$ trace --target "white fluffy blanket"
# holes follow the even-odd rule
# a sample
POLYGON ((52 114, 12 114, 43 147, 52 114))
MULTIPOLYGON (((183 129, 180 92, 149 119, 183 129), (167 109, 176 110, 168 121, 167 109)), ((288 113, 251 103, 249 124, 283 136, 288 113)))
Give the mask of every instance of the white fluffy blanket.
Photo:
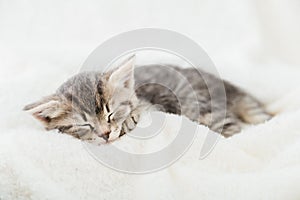
MULTIPOLYGON (((13 199, 231 199, 300 199, 300 193, 300 94, 299 87, 300 81, 297 77, 300 73, 299 69, 291 67, 287 70, 285 66, 271 64, 244 66, 240 68, 235 65, 223 63, 225 67, 220 69, 221 74, 226 78, 243 87, 267 103, 270 111, 277 113, 273 119, 263 124, 247 127, 239 134, 229 139, 221 139, 211 154, 203 160, 199 160, 199 156, 201 145, 205 137, 206 127, 201 126, 193 145, 183 157, 170 167, 155 173, 140 175, 123 174, 110 169, 97 162, 84 148, 81 142, 66 135, 57 134, 55 131, 49 132, 44 131, 40 124, 27 114, 21 111, 23 105, 51 92, 79 68, 67 62, 61 64, 55 63, 55 58, 50 62, 43 61, 43 55, 39 55, 39 59, 28 64, 20 65, 23 61, 21 54, 16 63, 9 63, 10 68, 3 70, 1 82, 1 102, 0 165, 0 200, 13 199), (13 74, 13 79, 4 78, 13 74)), ((133 142, 126 136, 115 145, 132 144, 135 150, 144 151, 146 147, 133 142)), ((3 50, 2 54, 13 55, 11 51, 3 50)), ((150 142, 151 148, 158 144, 150 142)), ((47 52, 44 59, 52 55, 47 52)), ((175 121, 178 116, 171 116, 175 121)), ((59 56, 61 51, 54 54, 59 56)))

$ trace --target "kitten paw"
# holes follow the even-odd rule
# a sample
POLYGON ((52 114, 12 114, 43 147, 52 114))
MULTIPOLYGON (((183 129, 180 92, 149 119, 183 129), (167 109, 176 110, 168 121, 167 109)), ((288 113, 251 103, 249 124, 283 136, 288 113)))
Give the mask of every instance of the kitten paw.
POLYGON ((121 136, 133 130, 136 126, 138 122, 140 117, 139 113, 134 112, 132 113, 131 113, 129 117, 123 122, 121 134, 120 136, 121 136))

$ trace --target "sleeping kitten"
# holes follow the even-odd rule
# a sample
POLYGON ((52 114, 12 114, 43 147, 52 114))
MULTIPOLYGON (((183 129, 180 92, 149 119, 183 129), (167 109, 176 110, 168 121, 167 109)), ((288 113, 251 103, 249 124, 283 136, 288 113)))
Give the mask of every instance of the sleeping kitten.
POLYGON ((82 140, 89 141, 96 144, 113 141, 135 128, 139 120, 140 114, 150 107, 156 110, 185 116, 194 121, 207 126, 212 130, 218 132, 227 137, 240 132, 242 123, 259 123, 269 119, 271 117, 264 109, 261 103, 248 94, 227 82, 219 79, 212 75, 205 72, 200 72, 193 68, 189 68, 185 69, 174 66, 166 66, 152 65, 136 67, 134 71, 134 57, 131 57, 117 68, 106 73, 94 72, 84 72, 76 75, 63 84, 55 93, 40 100, 32 104, 25 106, 24 110, 31 112, 33 116, 43 123, 47 130, 57 129, 61 132, 71 135, 82 140), (222 112, 221 104, 222 98, 218 96, 220 90, 219 85, 225 86, 226 100, 225 98, 226 111, 225 120, 220 113, 222 112), (215 109, 210 108, 214 100, 215 109), (219 98, 215 99, 211 99, 212 96, 219 98))

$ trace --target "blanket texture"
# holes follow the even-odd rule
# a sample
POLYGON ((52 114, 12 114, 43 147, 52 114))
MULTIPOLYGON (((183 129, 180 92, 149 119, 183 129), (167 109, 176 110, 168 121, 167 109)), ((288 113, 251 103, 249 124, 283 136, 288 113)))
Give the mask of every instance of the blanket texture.
MULTIPOLYGON (((242 132, 228 139, 221 139, 211 153, 204 160, 199 160, 200 150, 207 131, 206 127, 200 126, 197 135, 190 149, 173 165, 155 173, 140 175, 133 175, 117 172, 102 165, 93 158, 86 150, 81 142, 66 135, 59 134, 55 131, 46 132, 38 122, 22 110, 23 105, 50 93, 64 80, 76 72, 78 68, 61 64, 47 63, 37 60, 36 63, 25 64, 21 66, 16 62, 11 69, 6 69, 6 73, 15 75, 13 80, 1 79, 1 99, 2 111, 0 115, 1 119, 0 148, 0 199, 139 199, 300 199, 300 167, 300 91, 298 87, 300 80, 296 78, 300 71, 296 68, 291 67, 287 71, 285 66, 275 65, 270 72, 267 64, 251 67, 243 64, 243 70, 234 65, 226 66, 219 70, 224 77, 241 86, 268 104, 269 110, 276 114, 274 118, 265 123, 254 126, 245 127, 242 132), (50 67, 40 67, 41 65, 50 67)), ((169 142, 172 137, 172 123, 169 123, 159 139, 154 142, 133 141, 133 139, 125 136, 114 145, 129 146, 136 152, 147 152, 153 150, 163 143, 169 142)), ((176 122, 178 116, 171 115, 170 120, 176 122)), ((55 55, 60 54, 51 52, 55 55)), ((0 74, 4 77, 5 73, 0 74)))

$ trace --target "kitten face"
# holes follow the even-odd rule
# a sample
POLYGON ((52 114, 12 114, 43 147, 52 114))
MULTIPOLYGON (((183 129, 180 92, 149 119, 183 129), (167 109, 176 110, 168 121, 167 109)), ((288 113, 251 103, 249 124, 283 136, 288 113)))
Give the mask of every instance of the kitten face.
POLYGON ((97 144, 107 143, 116 139, 121 136, 123 122, 128 118, 131 112, 137 105, 138 101, 134 91, 134 77, 133 73, 134 63, 134 58, 133 56, 116 69, 103 74, 96 72, 83 72, 71 78, 60 87, 55 94, 46 97, 37 102, 26 106, 24 109, 32 114, 37 119, 42 122, 47 130, 57 129, 61 132, 71 135, 77 138, 97 144))

